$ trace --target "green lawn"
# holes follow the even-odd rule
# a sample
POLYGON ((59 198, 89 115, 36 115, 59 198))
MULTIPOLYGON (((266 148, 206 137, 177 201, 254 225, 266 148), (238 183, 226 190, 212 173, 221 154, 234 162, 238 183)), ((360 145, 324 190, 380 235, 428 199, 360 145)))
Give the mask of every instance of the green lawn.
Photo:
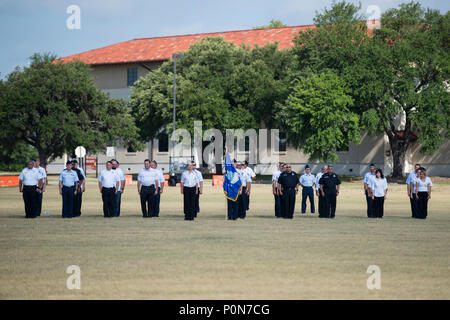
POLYGON ((273 214, 273 199, 269 185, 254 185, 248 217, 245 221, 225 221, 226 205, 221 188, 207 186, 201 200, 201 212, 198 219, 193 222, 183 220, 181 195, 178 188, 167 188, 162 197, 160 218, 146 219, 141 218, 138 196, 135 185, 127 187, 122 199, 122 217, 113 219, 103 219, 100 194, 94 182, 90 183, 83 199, 82 217, 75 219, 61 219, 61 200, 57 192, 56 183, 53 179, 44 196, 43 211, 50 211, 50 215, 35 219, 24 219, 23 201, 17 188, 0 188, 0 299, 298 299, 450 299, 450 184, 435 184, 429 208, 429 217, 426 221, 411 219, 405 185, 391 185, 385 207, 385 218, 381 220, 365 219, 365 203, 361 183, 343 183, 338 201, 338 209, 334 220, 318 219, 315 215, 299 213, 301 196, 297 198, 297 207, 294 220, 274 219, 273 214), (81 269, 81 290, 68 290, 66 286, 68 265, 78 265, 81 269), (366 272, 368 265, 378 265, 381 270, 381 290, 368 290, 365 283, 369 276, 366 272))

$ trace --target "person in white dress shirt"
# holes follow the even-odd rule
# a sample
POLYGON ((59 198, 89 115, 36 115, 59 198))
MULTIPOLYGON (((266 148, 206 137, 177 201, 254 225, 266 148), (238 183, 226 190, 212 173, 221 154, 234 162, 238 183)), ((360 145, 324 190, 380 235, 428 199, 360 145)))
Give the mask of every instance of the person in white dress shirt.
POLYGON ((325 216, 326 206, 325 198, 323 197, 321 192, 320 189, 320 184, 319 182, 322 176, 326 173, 328 169, 328 168, 327 164, 322 167, 322 171, 316 174, 315 187, 316 191, 316 195, 318 198, 318 208, 319 216, 321 217, 325 216))
POLYGON ((195 217, 195 209, 196 211, 195 202, 195 198, 199 191, 198 188, 198 178, 197 174, 193 171, 193 165, 190 161, 188 164, 187 170, 184 171, 181 176, 180 190, 183 195, 184 199, 184 212, 185 216, 184 220, 194 221, 195 217))
POLYGON ((198 192, 196 195, 196 199, 195 201, 196 207, 194 215, 194 218, 196 218, 198 213, 200 212, 199 201, 200 195, 203 194, 203 177, 201 172, 199 171, 201 170, 196 169, 196 162, 192 160, 193 170, 196 173, 198 182, 198 192))
POLYGON ((368 191, 373 201, 373 218, 379 219, 383 218, 384 212, 384 202, 387 196, 388 188, 387 181, 383 174, 381 169, 378 167, 375 171, 375 177, 369 180, 368 191))
POLYGON ((43 194, 46 190, 47 180, 47 175, 46 170, 42 167, 40 165, 40 159, 36 157, 35 162, 35 167, 39 172, 42 177, 42 185, 40 188, 40 192, 38 193, 37 206, 37 214, 35 215, 40 216, 41 214, 42 208, 43 194))
POLYGON ((121 201, 121 197, 124 192, 125 187, 126 183, 126 179, 125 175, 123 171, 120 167, 118 160, 114 159, 112 160, 111 160, 113 167, 112 165, 112 170, 116 173, 117 177, 119 180, 119 186, 118 191, 115 196, 115 204, 114 217, 119 217, 120 215, 121 201))
POLYGON ((148 158, 144 162, 144 168, 140 170, 137 180, 137 186, 138 192, 140 196, 141 206, 141 210, 144 218, 149 218, 154 217, 155 211, 155 203, 154 205, 155 197, 158 193, 159 181, 159 175, 156 169, 151 168, 151 162, 148 158))
POLYGON ((39 171, 34 167, 36 163, 32 160, 28 160, 27 167, 23 169, 19 176, 19 192, 22 193, 25 206, 25 218, 37 218, 38 199, 38 195, 41 191, 43 178, 39 171))
POLYGON ((431 198, 432 183, 431 179, 427 176, 426 169, 422 167, 418 170, 419 177, 414 179, 415 186, 416 186, 415 190, 415 194, 418 202, 417 209, 416 217, 414 218, 421 219, 426 219, 428 214, 428 202, 431 198))
POLYGON ((315 214, 314 194, 315 176, 311 172, 310 166, 307 164, 305 167, 305 172, 299 179, 300 185, 302 188, 302 203, 301 210, 302 214, 306 214, 307 199, 309 196, 310 204, 310 209, 311 213, 315 214))
POLYGON ((371 183, 371 179, 375 178, 376 176, 375 172, 376 170, 375 165, 376 164, 372 163, 369 166, 369 172, 367 172, 364 176, 363 182, 364 188, 364 192, 366 197, 367 209, 367 217, 370 218, 374 217, 373 201, 369 191, 369 186, 371 183))
POLYGON ((158 169, 158 165, 156 161, 152 159, 151 164, 151 168, 157 171, 158 173, 159 186, 157 190, 157 194, 155 195, 154 206, 155 207, 154 212, 154 217, 159 217, 160 207, 160 202, 161 194, 163 193, 165 180, 163 171, 160 169, 158 169))
POLYGON ((277 170, 273 173, 272 178, 272 192, 274 196, 275 208, 275 217, 280 218, 281 218, 281 209, 280 205, 281 205, 280 201, 280 197, 278 193, 278 183, 277 183, 279 176, 280 176, 283 164, 284 163, 280 162, 278 164, 277 170))
POLYGON ((115 198, 118 191, 120 182, 116 173, 112 170, 112 166, 113 166, 111 161, 106 161, 106 169, 102 170, 98 178, 98 184, 99 190, 102 195, 104 218, 111 218, 114 216, 115 204, 116 206, 115 198))

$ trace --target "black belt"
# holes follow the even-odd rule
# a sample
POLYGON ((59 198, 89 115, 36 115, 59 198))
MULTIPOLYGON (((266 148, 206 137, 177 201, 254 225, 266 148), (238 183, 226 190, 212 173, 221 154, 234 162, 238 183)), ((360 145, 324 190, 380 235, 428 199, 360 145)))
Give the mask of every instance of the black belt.
POLYGON ((303 188, 312 188, 312 186, 303 186, 303 188))
POLYGON ((143 184, 142 188, 155 188, 155 185, 145 186, 143 184))
POLYGON ((24 187, 30 187, 28 188, 33 187, 37 187, 35 188, 39 187, 35 185, 24 185, 24 187))
POLYGON ((294 187, 284 187, 281 189, 286 190, 293 190, 296 188, 294 187))
POLYGON ((64 186, 63 184, 63 188, 74 188, 75 186, 76 185, 70 186, 64 186))
POLYGON ((116 188, 114 187, 109 188, 105 187, 102 187, 102 189, 110 190, 114 190, 116 188))

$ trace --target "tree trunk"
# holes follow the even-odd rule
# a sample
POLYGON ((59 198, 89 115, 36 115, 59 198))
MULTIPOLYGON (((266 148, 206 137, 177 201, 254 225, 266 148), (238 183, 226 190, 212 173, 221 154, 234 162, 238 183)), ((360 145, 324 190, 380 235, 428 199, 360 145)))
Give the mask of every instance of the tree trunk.
POLYGON ((37 148, 38 154, 39 154, 40 166, 44 168, 45 169, 48 163, 48 160, 49 156, 45 151, 40 148, 37 148))
POLYGON ((404 177, 403 175, 405 159, 409 144, 406 140, 401 139, 395 135, 388 135, 393 158, 393 169, 391 177, 393 179, 399 179, 404 177))

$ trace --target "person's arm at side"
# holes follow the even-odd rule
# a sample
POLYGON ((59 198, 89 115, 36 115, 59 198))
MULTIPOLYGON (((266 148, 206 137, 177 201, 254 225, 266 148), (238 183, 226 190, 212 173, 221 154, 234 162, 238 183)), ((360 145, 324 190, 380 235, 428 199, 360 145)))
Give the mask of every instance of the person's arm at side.
POLYGON ((410 199, 411 197, 411 188, 409 183, 407 183, 407 195, 410 199))
POLYGON ((183 193, 184 183, 181 181, 180 184, 180 191, 182 195, 183 193))
POLYGON ((100 181, 98 181, 99 192, 102 193, 102 182, 100 181))
POLYGON ((121 193, 123 193, 124 192, 126 179, 122 179, 120 182, 121 184, 120 188, 121 186, 121 193))
POLYGON ((249 195, 251 190, 251 179, 249 179, 246 184, 246 194, 249 195))
POLYGON ((158 193, 159 181, 157 178, 155 181, 155 190, 154 195, 157 195, 158 193))
POLYGON ((23 180, 19 179, 19 192, 22 193, 23 193, 23 180))
POLYGON ((166 180, 162 181, 161 180, 160 187, 160 194, 162 194, 164 189, 165 181, 166 180))
POLYGON ((275 187, 275 182, 276 181, 272 180, 272 191, 274 195, 277 195, 277 191, 275 187))
POLYGON ((431 195, 432 187, 431 182, 430 185, 429 183, 427 187, 428 189, 428 200, 431 199, 431 195))
POLYGON ((203 181, 200 181, 200 185, 199 194, 203 194, 203 181))
POLYGON ((336 187, 336 194, 338 197, 340 190, 340 185, 339 183, 336 187))
POLYGON ((297 183, 295 187, 296 193, 297 196, 299 189, 299 185, 302 185, 299 183, 297 183))
POLYGON ((82 188, 81 192, 85 192, 86 187, 84 186, 86 186, 85 182, 86 178, 82 180, 81 184, 81 188, 82 188))
POLYGON ((60 179, 58 186, 60 196, 61 194, 62 196, 62 182, 60 179))
POLYGON ((419 182, 415 182, 416 189, 415 193, 417 201, 418 199, 418 192, 419 182))
POLYGON ((119 187, 120 183, 120 180, 117 180, 115 184, 115 194, 119 193, 118 192, 119 187))
POLYGON ((137 188, 138 194, 140 194, 141 188, 141 183, 138 179, 137 184, 137 188))
POLYGON ((42 192, 43 182, 43 178, 42 178, 38 180, 38 186, 37 191, 38 193, 42 193, 43 191, 42 192))

